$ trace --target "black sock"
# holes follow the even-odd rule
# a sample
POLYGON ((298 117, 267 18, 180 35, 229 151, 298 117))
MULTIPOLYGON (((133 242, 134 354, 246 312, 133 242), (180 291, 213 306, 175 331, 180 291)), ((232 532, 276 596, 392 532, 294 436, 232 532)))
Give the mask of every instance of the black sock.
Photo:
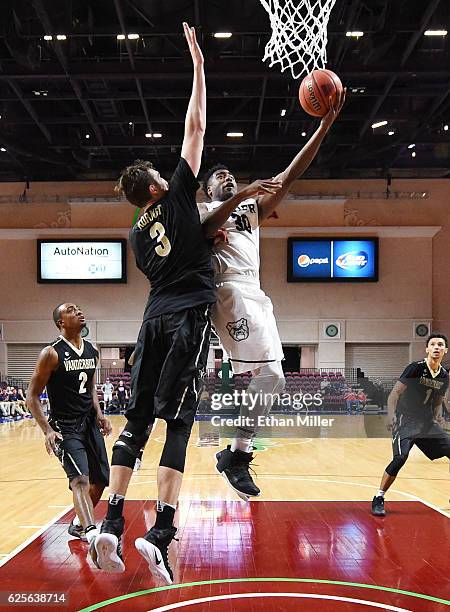
POLYGON ((117 494, 110 494, 108 502, 108 506, 106 518, 108 520, 113 520, 118 519, 122 517, 123 512, 124 500, 125 502, 124 496, 117 494))
POLYGON ((173 526, 173 521, 175 512, 175 508, 168 505, 164 505, 162 511, 157 510, 156 517, 155 528, 162 529, 168 528, 173 526))

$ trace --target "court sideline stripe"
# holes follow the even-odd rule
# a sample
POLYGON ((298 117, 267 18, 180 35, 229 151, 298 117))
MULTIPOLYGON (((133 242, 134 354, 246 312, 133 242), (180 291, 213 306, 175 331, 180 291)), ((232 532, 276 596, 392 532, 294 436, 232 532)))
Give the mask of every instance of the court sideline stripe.
POLYGON ((68 512, 73 509, 73 505, 69 505, 63 510, 54 517, 31 536, 21 544, 11 551, 5 558, 0 561, 0 568, 4 565, 10 560, 41 535, 68 512))

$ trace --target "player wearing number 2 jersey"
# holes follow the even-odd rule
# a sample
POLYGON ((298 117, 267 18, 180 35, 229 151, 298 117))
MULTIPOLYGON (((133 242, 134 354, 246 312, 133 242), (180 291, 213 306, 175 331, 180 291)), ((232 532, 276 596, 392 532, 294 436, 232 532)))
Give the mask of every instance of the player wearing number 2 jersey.
MULTIPOLYGON (((284 389, 284 378, 281 363, 283 353, 270 298, 260 289, 259 272, 259 224, 274 211, 297 178, 305 172, 317 153, 323 139, 341 110, 345 97, 345 90, 334 103, 307 144, 297 154, 287 168, 275 177, 283 186, 274 194, 265 194, 256 199, 250 198, 243 201, 222 225, 228 239, 215 245, 213 259, 216 275, 217 301, 212 311, 212 321, 232 364, 234 373, 252 371, 252 381, 247 391, 253 395, 252 402, 241 402, 240 413, 242 426, 238 427, 231 445, 217 454, 216 470, 223 475, 234 490, 244 499, 259 495, 260 491, 250 476, 249 465, 252 459, 251 446, 260 419, 270 411, 273 401, 284 389)), ((207 222, 209 215, 236 193, 237 185, 233 175, 225 165, 217 165, 206 173, 203 186, 206 194, 212 201, 199 205, 201 215, 207 222)))
POLYGON ((81 332, 85 324, 84 316, 79 307, 71 303, 64 303, 54 309, 53 318, 61 333, 58 339, 41 351, 27 392, 27 405, 45 435, 45 444, 49 454, 54 453, 59 459, 68 477, 77 516, 69 527, 69 534, 87 540, 93 549, 97 532, 92 509, 98 502, 109 479, 109 466, 103 436, 111 433, 111 425, 101 412, 95 387, 94 377, 98 359, 98 352, 92 344, 81 338, 81 332), (50 403, 49 421, 47 421, 40 404, 39 397, 46 386, 50 403))

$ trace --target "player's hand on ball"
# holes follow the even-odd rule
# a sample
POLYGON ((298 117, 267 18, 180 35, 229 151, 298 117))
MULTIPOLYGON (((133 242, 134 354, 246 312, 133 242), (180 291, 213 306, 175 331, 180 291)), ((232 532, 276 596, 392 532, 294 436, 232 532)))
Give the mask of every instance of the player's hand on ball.
POLYGON ((112 427, 110 422, 106 417, 102 416, 101 417, 97 417, 97 424, 103 436, 107 436, 111 434, 112 432, 112 427))
POLYGON ((335 99, 334 104, 331 95, 329 101, 329 107, 330 109, 326 115, 322 118, 321 122, 321 126, 329 129, 338 116, 345 102, 346 92, 346 87, 341 91, 339 91, 335 99))
POLYGON ((253 197, 259 195, 270 194, 274 194, 280 190, 282 186, 282 182, 277 180, 273 179, 259 179, 255 181, 241 190, 240 194, 245 194, 246 197, 253 197))
POLYGON ((45 446, 48 454, 51 455, 53 454, 58 455, 59 449, 58 445, 59 443, 58 441, 63 439, 62 434, 51 429, 45 434, 45 446))

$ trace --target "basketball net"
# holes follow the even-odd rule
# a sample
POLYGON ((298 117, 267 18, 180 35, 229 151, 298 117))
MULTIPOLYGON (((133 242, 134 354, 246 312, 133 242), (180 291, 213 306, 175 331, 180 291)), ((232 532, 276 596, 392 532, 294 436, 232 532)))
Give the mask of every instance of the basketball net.
POLYGON ((327 43, 327 27, 331 11, 337 0, 259 0, 269 15, 272 32, 272 36, 266 46, 263 61, 270 60, 270 66, 280 63, 282 72, 289 68, 295 80, 302 75, 311 73, 314 69, 324 69, 327 59, 326 47, 327 43))

